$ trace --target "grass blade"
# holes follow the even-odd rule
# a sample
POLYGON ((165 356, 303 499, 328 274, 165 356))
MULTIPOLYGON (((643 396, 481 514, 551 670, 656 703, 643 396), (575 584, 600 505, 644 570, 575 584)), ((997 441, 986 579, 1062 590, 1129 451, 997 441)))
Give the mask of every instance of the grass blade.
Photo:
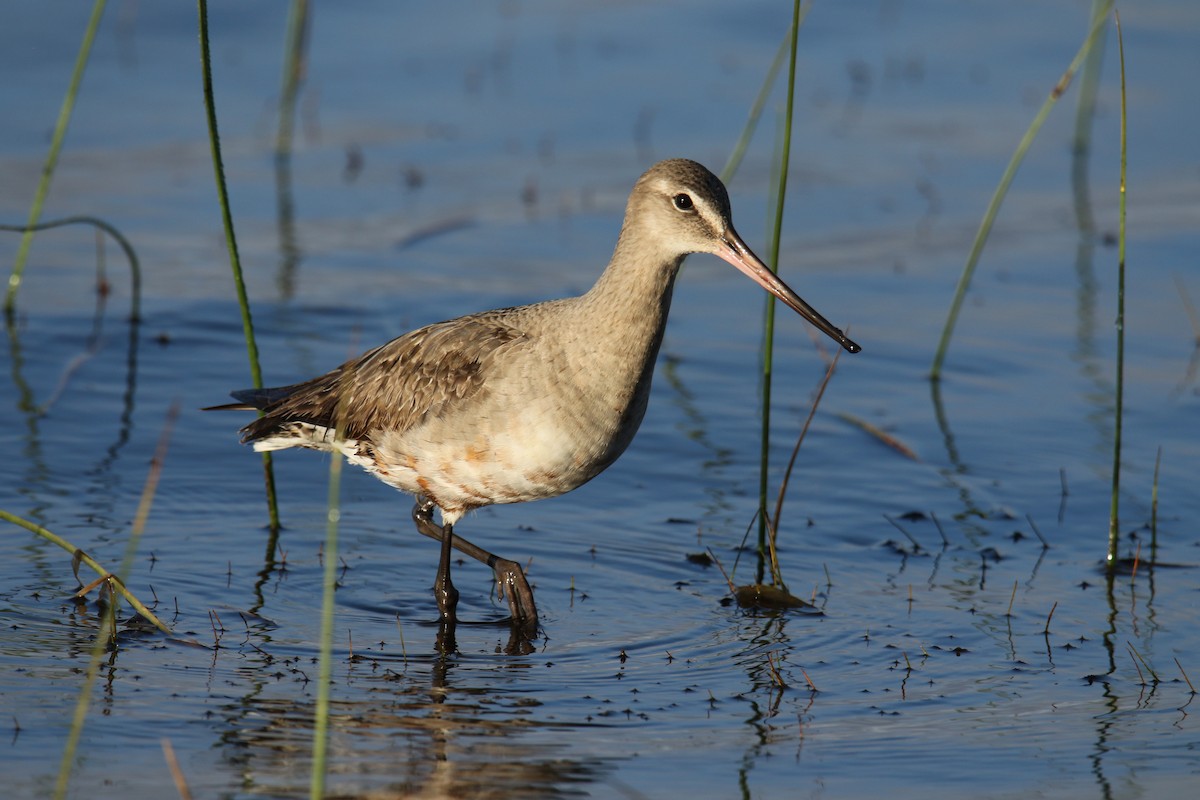
POLYGON ((134 595, 126 588, 122 579, 109 571, 101 564, 76 545, 51 531, 5 510, 0 510, 0 518, 25 529, 58 546, 71 554, 75 563, 85 564, 99 575, 139 613, 166 634, 171 634, 172 630, 163 623, 134 595))
POLYGON ((1119 500, 1123 407, 1124 347, 1124 310, 1126 242, 1126 174, 1127 152, 1125 61, 1119 14, 1115 14, 1120 68, 1121 103, 1120 108, 1120 169, 1119 192, 1118 259, 1118 283, 1116 329, 1117 333, 1114 426, 1114 448, 1108 549, 1106 562, 1110 571, 1114 569, 1117 562, 1119 542, 1119 500))
POLYGON ((38 231, 79 224, 90 225, 109 235, 121 248, 129 264, 131 273, 131 302, 130 321, 140 321, 140 300, 142 280, 139 260, 129 240, 114 226, 102 219, 93 216, 79 215, 43 222, 29 223, 22 226, 0 225, 0 230, 30 233, 38 231))
MULTIPOLYGON (((178 411, 177 402, 169 410, 141 496, 123 561, 118 575, 109 577, 104 583, 109 592, 109 600, 101 626, 92 648, 89 664, 77 701, 55 785, 54 798, 58 800, 66 796, 72 766, 87 714, 96 677, 110 639, 115 639, 117 602, 113 590, 123 586, 142 535, 157 488, 168 445, 178 411)), ((143 615, 170 633, 147 608, 143 615)))
MULTIPOLYGON (((199 32, 204 99, 216 185, 222 215, 222 219, 243 325, 252 380, 254 388, 262 388, 263 384, 251 313, 240 261, 230 208, 222 161, 211 73, 211 57, 209 43, 207 5, 206 0, 198 0, 199 32)), ((271 455, 265 451, 262 456, 270 525, 271 531, 277 531, 280 526, 271 455)))
MULTIPOLYGON (((826 388, 835 370, 842 351, 838 350, 835 354, 826 371, 816 393, 807 416, 799 434, 783 476, 776 500, 775 511, 771 526, 772 554, 772 571, 775 576, 779 576, 779 568, 774 559, 775 552, 774 541, 777 535, 781 521, 782 509, 787 487, 802 443, 807 433, 826 388)), ((779 579, 778 584, 783 584, 779 579)))
POLYGON ((1020 141, 995 190, 983 217, 956 288, 931 369, 930 379, 935 382, 940 380, 944 360, 954 328, 974 272, 1004 198, 1024 157, 1051 110, 1068 87, 1074 75, 1092 48, 1106 22, 1108 10, 1113 6, 1108 2, 1103 15, 1095 15, 1088 35, 1066 70, 1052 89, 1020 141))
MULTIPOLYGON (((768 296, 764 314, 764 335, 762 369, 761 432, 759 499, 759 518, 757 552, 759 556, 755 582, 763 583, 766 559, 768 554, 769 519, 767 514, 768 492, 771 392, 773 364, 773 344, 775 309, 775 299, 768 296)), ((772 237, 768 245, 767 265, 773 271, 778 271, 778 260, 790 157, 790 142, 793 125, 793 117, 798 30, 802 19, 800 0, 794 0, 790 40, 790 47, 783 134, 772 237)))
POLYGON ((96 0, 78 52, 71 78, 57 119, 50 146, 30 211, 28 221, 19 248, 13 270, 9 277, 4 308, 7 323, 11 326, 14 318, 16 295, 21 283, 28 254, 57 163, 89 56, 92 44, 106 5, 106 0, 96 0))

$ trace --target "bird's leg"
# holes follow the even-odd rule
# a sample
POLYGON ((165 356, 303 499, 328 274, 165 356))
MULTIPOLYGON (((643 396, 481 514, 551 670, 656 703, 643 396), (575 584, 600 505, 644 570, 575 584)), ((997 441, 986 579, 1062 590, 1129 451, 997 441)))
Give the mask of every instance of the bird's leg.
MULTIPOLYGON (((536 634, 537 613, 532 590, 520 565, 513 561, 501 558, 450 532, 450 545, 476 560, 486 564, 493 569, 498 591, 507 600, 514 624, 522 627, 531 637, 536 634)), ((443 528, 436 525, 432 518, 433 503, 429 501, 419 502, 414 506, 412 517, 420 534, 443 542, 443 550, 446 546, 443 538, 443 528)))
POLYGON ((450 571, 451 547, 454 536, 451 524, 446 523, 439 527, 432 520, 433 501, 418 502, 413 511, 413 517, 422 533, 422 523, 428 526, 428 534, 441 541, 441 548, 438 571, 433 588, 442 623, 452 625, 457 622, 455 613, 459 595, 451 580, 450 571))

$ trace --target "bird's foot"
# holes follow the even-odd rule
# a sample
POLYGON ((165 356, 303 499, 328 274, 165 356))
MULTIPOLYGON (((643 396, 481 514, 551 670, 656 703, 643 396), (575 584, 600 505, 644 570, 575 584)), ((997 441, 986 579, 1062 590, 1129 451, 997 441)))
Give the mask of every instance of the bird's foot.
POLYGON ((419 528, 424 528, 432 525, 437 534, 432 534, 424 530, 421 531, 427 535, 431 535, 435 538, 440 538, 440 527, 433 523, 433 510, 437 507, 434 502, 422 496, 418 498, 412 510, 412 518, 419 528))
POLYGON ((536 635, 538 619, 533 593, 523 570, 516 562, 493 556, 491 563, 493 569, 499 596, 504 597, 508 604, 514 628, 526 629, 530 636, 536 635))

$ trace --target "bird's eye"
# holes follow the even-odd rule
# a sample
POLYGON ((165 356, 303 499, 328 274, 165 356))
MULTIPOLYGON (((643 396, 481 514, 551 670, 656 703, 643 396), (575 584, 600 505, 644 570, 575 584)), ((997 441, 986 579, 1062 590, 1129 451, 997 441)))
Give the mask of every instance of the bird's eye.
POLYGON ((687 212, 693 210, 694 206, 692 198, 687 193, 678 193, 672 199, 673 205, 678 210, 687 212))

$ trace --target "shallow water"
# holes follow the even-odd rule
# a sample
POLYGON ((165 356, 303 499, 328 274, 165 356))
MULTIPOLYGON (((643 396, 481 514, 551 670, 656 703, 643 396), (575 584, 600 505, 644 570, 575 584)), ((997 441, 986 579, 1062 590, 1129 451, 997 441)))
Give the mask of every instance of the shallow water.
MULTIPOLYGON (((1115 353, 1117 90, 1115 40, 1108 41, 1087 175, 1096 234, 1080 234, 1070 152, 1077 86, 1050 118, 1012 187, 967 299, 937 396, 926 378, 948 304, 980 216, 1019 137, 1084 36, 1086 2, 817 4, 801 32, 796 135, 781 262, 786 279, 865 348, 841 360, 802 448, 786 497, 779 548, 784 578, 822 614, 746 612, 728 604, 725 578, 686 557, 710 547, 740 583, 752 580, 753 554, 739 548, 756 506, 761 292, 715 259, 693 257, 680 278, 648 417, 630 451, 599 479, 561 499, 478 511, 459 526, 464 536, 529 566, 545 630, 533 654, 511 657, 485 568, 464 564, 458 654, 434 656, 433 543, 412 533, 408 500, 362 473, 344 474, 329 796, 400 797, 1183 796, 1196 782, 1199 738, 1185 676, 1200 677, 1195 615, 1200 403, 1195 336, 1179 287, 1200 303, 1194 260, 1200 241, 1193 36, 1200 14, 1189 2, 1160 0, 1124 13, 1131 116, 1122 554, 1140 562, 1105 582, 1115 353), (911 460, 847 420, 875 424, 917 454, 911 460), (1158 566, 1148 566, 1155 512, 1158 566)), ((260 460, 235 440, 239 416, 198 411, 250 382, 212 185, 190 7, 114 4, 98 39, 45 215, 98 214, 129 236, 145 269, 142 324, 130 327, 127 267, 110 241, 102 254, 109 291, 96 323, 96 237, 83 227, 38 235, 2 363, 0 506, 72 540, 112 569, 119 565, 169 407, 181 407, 128 585, 172 625, 176 636, 126 632, 102 668, 74 767, 71 796, 175 797, 160 741, 169 739, 195 797, 306 796, 329 461, 310 453, 280 453, 275 464, 285 530, 269 563, 260 460)), ((652 160, 681 154, 722 166, 788 21, 779 4, 499 5, 394 6, 317 7, 289 186, 294 218, 281 222, 272 152, 285 10, 213 4, 214 71, 233 206, 268 383, 291 383, 427 321, 585 290, 611 251, 629 185, 652 160)), ((14 798, 49 794, 99 620, 95 601, 76 607, 69 556, 7 522, 0 543, 0 717, 14 722, 0 761, 14 798)), ((0 67, 22 80, 6 82, 0 214, 23 221, 86 13, 49 22, 31 2, 12 5, 0 30, 0 67)), ((825 367, 801 321, 781 314, 777 327, 773 457, 775 487, 825 367)), ((767 118, 730 190, 741 234, 762 252, 774 122, 767 118)), ((0 238, 0 262, 12 263, 18 237, 0 238)))

